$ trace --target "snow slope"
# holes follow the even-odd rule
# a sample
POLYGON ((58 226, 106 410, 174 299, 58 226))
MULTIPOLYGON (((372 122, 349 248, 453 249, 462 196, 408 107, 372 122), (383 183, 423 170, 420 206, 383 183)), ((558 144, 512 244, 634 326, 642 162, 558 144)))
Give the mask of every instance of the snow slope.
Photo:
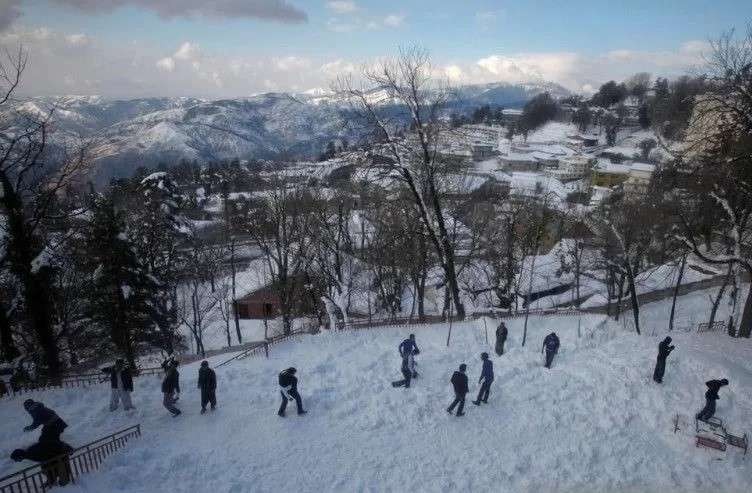
MULTIPOLYGON (((103 386, 79 391, 52 391, 39 395, 71 424, 64 437, 74 445, 140 421, 144 436, 109 458, 100 472, 87 476, 66 491, 97 492, 170 492, 329 491, 553 491, 602 492, 701 491, 740 492, 752 489, 752 462, 733 449, 724 455, 695 447, 689 436, 672 434, 672 415, 679 411, 690 414, 702 407, 705 379, 727 377, 732 384, 722 390, 717 413, 737 432, 748 431, 752 415, 752 340, 732 340, 721 334, 675 334, 676 351, 670 356, 663 387, 650 381, 658 341, 664 336, 639 337, 598 316, 530 317, 529 344, 521 348, 523 318, 510 320, 509 352, 494 359, 496 375, 489 404, 477 409, 468 401, 466 417, 449 416, 444 410, 452 398, 448 377, 460 362, 467 362, 473 399, 480 368, 479 353, 487 349, 483 321, 454 324, 450 348, 446 347, 447 325, 414 328, 421 351, 418 361, 421 375, 410 389, 393 389, 389 382, 399 377, 397 346, 409 329, 388 328, 310 336, 274 347, 269 359, 246 359, 218 369, 218 411, 199 416, 194 364, 182 369, 183 396, 179 402, 185 414, 173 420, 160 405, 159 378, 138 379, 134 400, 139 409, 129 414, 107 412, 108 389, 103 386), (309 415, 300 418, 291 410, 285 420, 276 416, 277 399, 276 372, 292 364, 299 369, 300 389, 309 415), (541 338, 555 327, 563 345, 551 371, 542 367, 541 338)), ((32 439, 19 430, 28 422, 19 399, 0 402, 0 476, 19 467, 6 458, 13 448, 32 439)), ((651 308, 657 313, 667 310, 665 301, 651 308)), ((488 325, 489 340, 495 327, 488 325)))

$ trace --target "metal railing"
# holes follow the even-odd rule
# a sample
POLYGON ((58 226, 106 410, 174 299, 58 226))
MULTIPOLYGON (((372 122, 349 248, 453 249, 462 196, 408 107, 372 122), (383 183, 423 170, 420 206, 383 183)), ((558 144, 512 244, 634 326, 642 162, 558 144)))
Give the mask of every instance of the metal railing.
POLYGON ((119 449, 124 447, 130 439, 141 437, 140 423, 112 434, 78 448, 69 454, 63 455, 44 463, 29 467, 10 475, 0 478, 0 493, 37 493, 47 491, 53 487, 49 480, 56 478, 69 482, 75 483, 76 478, 84 474, 98 469, 105 459, 119 449))
POLYGON ((230 358, 216 365, 215 368, 221 367, 234 361, 260 355, 262 351, 268 359, 269 347, 275 344, 298 337, 305 334, 309 334, 309 331, 296 331, 289 334, 285 334, 273 337, 264 341, 260 341, 254 346, 241 352, 230 358))
MULTIPOLYGON (((19 385, 6 384, 6 392, 0 396, 0 398, 7 398, 25 394, 32 392, 54 388, 75 388, 86 387, 103 383, 110 381, 110 376, 103 373, 90 373, 65 376, 58 379, 37 380, 23 383, 19 385)), ((141 368, 133 372, 134 377, 140 376, 159 375, 163 373, 163 369, 159 367, 141 368)))

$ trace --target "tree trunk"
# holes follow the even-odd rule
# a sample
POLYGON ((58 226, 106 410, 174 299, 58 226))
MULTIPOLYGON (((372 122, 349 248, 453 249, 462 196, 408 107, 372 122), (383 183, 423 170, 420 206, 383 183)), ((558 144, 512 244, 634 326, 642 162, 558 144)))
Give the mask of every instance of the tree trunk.
POLYGON ((750 338, 752 331, 752 289, 750 289, 747 296, 744 307, 741 319, 737 333, 738 337, 750 338))
POLYGON ((638 335, 640 334, 639 317, 639 302, 636 291, 634 276, 631 266, 627 263, 626 267, 627 273, 628 286, 632 305, 633 315, 635 326, 636 331, 638 335))
POLYGON ((709 327, 711 327, 715 321, 716 313, 729 282, 731 278, 733 268, 732 265, 729 265, 726 275, 712 306, 711 312, 708 324, 709 327))
POLYGON ((621 274, 619 281, 618 289, 618 293, 616 307, 615 320, 618 321, 620 317, 622 309, 622 303, 624 292, 625 274, 621 274))
POLYGON ((232 300, 232 310, 235 328, 238 344, 242 344, 242 337, 239 320, 239 316, 236 303, 237 298, 236 295, 236 276, 235 253, 235 247, 234 240, 231 241, 231 257, 230 261, 231 267, 231 278, 232 300))
POLYGON ((669 325, 668 330, 670 333, 673 329, 676 303, 684 273, 687 260, 687 254, 685 253, 682 257, 676 283, 673 294, 672 304, 670 314, 669 325))
POLYGON ((20 352, 15 345, 13 340, 12 329, 7 314, 5 305, 0 302, 0 361, 5 361, 9 362, 19 356, 20 352))

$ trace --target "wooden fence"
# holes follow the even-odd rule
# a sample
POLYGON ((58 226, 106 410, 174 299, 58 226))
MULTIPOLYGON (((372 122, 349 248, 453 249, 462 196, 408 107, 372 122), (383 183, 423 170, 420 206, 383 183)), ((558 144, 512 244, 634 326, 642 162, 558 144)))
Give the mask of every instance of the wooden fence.
POLYGON ((78 448, 69 454, 64 455, 47 462, 29 467, 10 475, 0 478, 0 493, 38 493, 47 491, 53 486, 48 484, 48 472, 54 471, 57 477, 67 477, 68 481, 75 483, 76 478, 84 474, 98 469, 105 459, 119 449, 124 447, 130 439, 141 437, 140 425, 134 425, 78 448))

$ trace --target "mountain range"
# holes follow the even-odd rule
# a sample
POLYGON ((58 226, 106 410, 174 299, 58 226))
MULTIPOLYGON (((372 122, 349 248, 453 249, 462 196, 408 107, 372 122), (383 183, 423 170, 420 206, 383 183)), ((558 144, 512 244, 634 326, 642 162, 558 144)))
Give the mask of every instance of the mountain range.
MULTIPOLYGON (((337 95, 321 91, 302 93, 267 93, 245 98, 210 100, 186 97, 174 98, 110 99, 97 96, 71 96, 31 98, 17 102, 13 109, 5 112, 2 118, 19 118, 23 115, 45 115, 54 107, 51 145, 56 146, 70 146, 83 141, 88 143, 93 162, 90 179, 101 185, 116 177, 128 177, 139 166, 153 167, 162 162, 171 163, 184 159, 202 162, 229 159, 309 159, 318 155, 331 140, 345 140, 352 143, 362 140, 368 133, 337 95)), ((556 96, 569 95, 566 89, 554 83, 538 83, 518 84, 494 83, 483 85, 462 86, 458 88, 447 110, 462 113, 485 104, 514 108, 522 107, 527 100, 544 91, 556 96)), ((390 111, 386 101, 383 111, 390 111)))

